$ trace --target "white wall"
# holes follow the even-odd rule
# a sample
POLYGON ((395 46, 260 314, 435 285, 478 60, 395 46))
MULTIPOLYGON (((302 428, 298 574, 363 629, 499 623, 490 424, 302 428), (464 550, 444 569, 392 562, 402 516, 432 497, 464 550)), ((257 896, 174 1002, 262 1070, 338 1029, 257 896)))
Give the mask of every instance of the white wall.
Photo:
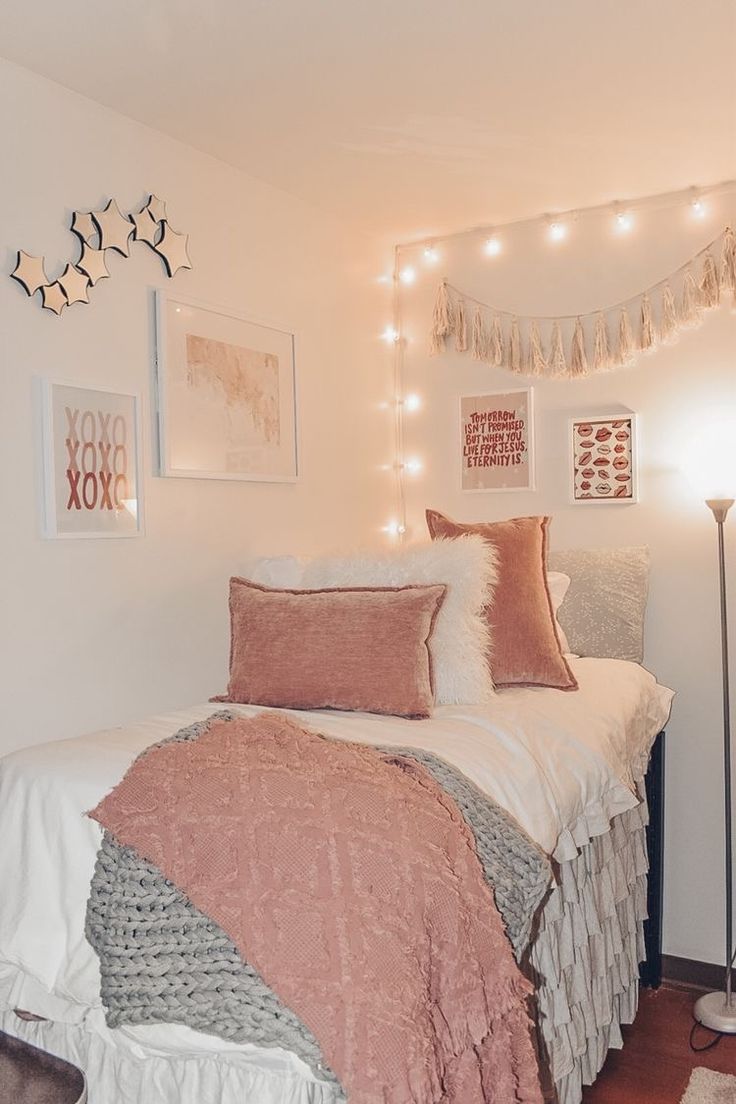
MULTIPOLYGON (((401 292, 403 332, 407 340, 404 371, 405 389, 422 395, 423 409, 405 418, 406 454, 422 458, 425 472, 407 480, 409 536, 424 533, 423 508, 431 505, 461 520, 493 519, 531 513, 552 513, 554 547, 649 544, 653 560, 646 642, 646 665, 678 693, 667 737, 667 821, 665 951, 707 961, 723 961, 722 745, 716 544, 715 522, 679 469, 683 441, 703 430, 703 421, 713 409, 736 411, 736 318, 725 306, 709 316, 702 328, 685 333, 677 344, 640 358, 634 367, 578 382, 534 381, 536 406, 537 492, 465 494, 459 490, 458 394, 481 393, 522 385, 507 372, 490 368, 454 351, 433 359, 426 355, 433 301, 440 276, 478 298, 524 315, 585 312, 625 298, 672 271, 715 236, 736 213, 736 197, 711 202, 708 221, 695 222, 683 208, 642 212, 630 237, 621 239, 611 234, 611 214, 581 214, 565 243, 550 247, 539 226, 517 228, 504 234, 504 254, 490 260, 480 250, 483 236, 458 237, 437 243, 442 259, 429 271, 418 248, 402 251, 402 263, 416 265, 419 281, 401 292), (640 413, 640 504, 589 508, 568 505, 566 477, 566 428, 569 415, 627 407, 640 413)), ((728 529, 731 580, 736 584, 736 516, 728 529)), ((731 585, 732 636, 736 639, 736 585, 731 585)))
POLYGON ((223 688, 227 672, 227 580, 253 552, 317 551, 327 546, 379 540, 391 484, 380 467, 390 450, 390 421, 379 405, 386 397, 389 366, 385 348, 377 339, 386 306, 372 279, 379 267, 367 246, 323 214, 254 179, 21 69, 0 62, 0 234, 2 271, 11 272, 18 247, 49 258, 48 275, 56 275, 73 255, 75 238, 68 231, 72 209, 98 208, 113 195, 125 212, 143 203, 149 190, 166 199, 173 227, 189 233, 193 269, 167 281, 160 260, 148 250, 134 249, 130 260, 112 256, 112 277, 94 288, 91 306, 74 306, 57 319, 5 275, 0 276, 2 434, 0 438, 0 500, 3 509, 0 602, 0 753, 21 745, 71 735, 197 701, 223 688), (153 476, 150 382, 152 343, 151 290, 155 285, 296 330, 302 479, 297 485, 163 479, 153 476), (92 386, 139 390, 143 396, 143 459, 146 536, 135 540, 50 541, 41 539, 35 482, 39 441, 31 404, 33 375, 67 378, 92 386))

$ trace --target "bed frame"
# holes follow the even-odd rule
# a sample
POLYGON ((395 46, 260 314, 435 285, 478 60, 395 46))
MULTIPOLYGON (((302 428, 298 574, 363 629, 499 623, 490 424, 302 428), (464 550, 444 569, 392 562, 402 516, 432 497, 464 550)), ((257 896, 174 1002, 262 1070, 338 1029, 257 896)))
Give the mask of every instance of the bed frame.
POLYGON ((640 978, 642 986, 655 989, 660 986, 662 978, 662 919, 663 897, 664 813, 665 768, 665 734, 663 730, 655 739, 645 780, 646 793, 649 810, 649 823, 646 833, 649 862, 648 889, 647 893, 648 919, 644 924, 644 932, 646 956, 640 967, 640 978))

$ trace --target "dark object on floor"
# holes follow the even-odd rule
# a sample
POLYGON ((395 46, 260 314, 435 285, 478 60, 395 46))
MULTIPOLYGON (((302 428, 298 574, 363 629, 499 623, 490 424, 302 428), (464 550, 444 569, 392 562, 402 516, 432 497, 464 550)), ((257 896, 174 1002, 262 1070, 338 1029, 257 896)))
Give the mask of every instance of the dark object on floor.
POLYGON ((660 732, 654 743, 645 782, 649 814, 649 823, 646 831, 649 866, 647 901, 648 918, 644 923, 646 958, 640 968, 640 978, 643 986, 656 989, 660 986, 662 979, 662 931, 664 855, 664 796, 665 774, 665 732, 660 732))
POLYGON ((87 1098, 84 1076, 75 1066, 0 1031, 0 1104, 84 1104, 87 1098))

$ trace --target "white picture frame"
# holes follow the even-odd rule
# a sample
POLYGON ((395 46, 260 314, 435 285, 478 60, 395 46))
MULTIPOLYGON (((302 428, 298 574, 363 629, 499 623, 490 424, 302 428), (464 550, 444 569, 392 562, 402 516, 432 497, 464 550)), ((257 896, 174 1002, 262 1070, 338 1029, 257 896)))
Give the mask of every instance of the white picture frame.
POLYGON ((617 411, 575 416, 570 418, 568 424, 569 488, 569 501, 575 505, 630 505, 639 502, 638 441, 638 417, 633 411, 617 411))
POLYGON ((462 393, 459 402, 459 481, 461 490, 467 493, 490 493, 534 491, 536 486, 534 433, 534 387, 525 387, 489 393, 462 393), (471 432, 474 414, 477 432, 471 432), (505 429, 505 422, 513 424, 513 428, 505 429), (511 459, 508 465, 502 459, 507 456, 511 459), (492 414, 499 416, 490 421, 492 414))
POLYGON ((36 379, 40 405, 43 485, 41 525, 43 536, 50 539, 116 539, 142 536, 144 531, 141 461, 140 395, 61 379, 36 379))
POLYGON ((288 329, 194 300, 155 291, 155 379, 158 475, 169 477, 288 483, 299 481, 298 420, 296 368, 296 335, 288 329))

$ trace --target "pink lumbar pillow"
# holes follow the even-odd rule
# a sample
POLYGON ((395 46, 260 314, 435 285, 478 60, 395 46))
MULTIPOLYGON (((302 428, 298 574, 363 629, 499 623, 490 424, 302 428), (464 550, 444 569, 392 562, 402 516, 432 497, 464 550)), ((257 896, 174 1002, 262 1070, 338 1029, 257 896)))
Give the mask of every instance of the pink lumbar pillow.
POLYGON ((421 718, 431 715, 434 698, 429 642, 446 589, 444 585, 420 586, 335 588, 315 590, 275 590, 235 576, 230 582, 231 648, 228 694, 219 700, 300 709, 330 708, 421 718))
POLYGON ((470 533, 480 534, 496 548, 498 577, 492 603, 485 608, 491 637, 491 673, 496 687, 523 686, 542 686, 565 690, 576 690, 578 685, 560 647, 546 575, 548 517, 536 516, 489 523, 464 524, 455 522, 436 511, 426 510, 426 518, 431 537, 457 537, 470 533))

